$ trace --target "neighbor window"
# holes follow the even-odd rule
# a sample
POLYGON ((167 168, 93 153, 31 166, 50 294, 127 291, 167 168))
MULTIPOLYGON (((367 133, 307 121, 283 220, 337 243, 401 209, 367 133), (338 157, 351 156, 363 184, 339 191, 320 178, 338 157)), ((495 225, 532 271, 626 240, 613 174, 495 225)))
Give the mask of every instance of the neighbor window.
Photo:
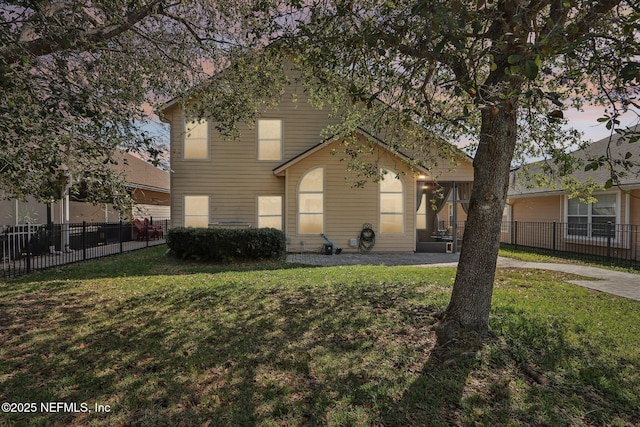
POLYGON ((395 173, 383 169, 381 172, 382 177, 379 184, 380 192, 380 231, 390 233, 402 233, 404 229, 404 217, 403 202, 404 198, 402 182, 395 173))
POLYGON ((260 119, 258 122, 258 160, 271 161, 278 161, 282 159, 282 121, 278 119, 260 119))
POLYGON ((267 227, 282 230, 282 196, 258 196, 258 227, 263 228, 267 227))
POLYGON ((298 192, 298 214, 299 234, 319 234, 323 232, 324 212, 324 170, 321 166, 307 172, 300 181, 298 192))
POLYGON ((185 125, 184 147, 184 151, 183 155, 184 159, 208 159, 208 122, 204 120, 198 121, 187 121, 185 125))
POLYGON ((505 204, 503 211, 501 227, 501 233, 507 233, 510 231, 511 221, 511 205, 507 204, 505 204))
POLYGON ((184 196, 184 227, 208 227, 209 219, 209 196, 184 196))
MULTIPOLYGON (((607 237, 607 232, 608 222, 615 226, 618 213, 618 202, 616 194, 604 194, 596 196, 597 202, 588 204, 582 202, 576 198, 567 200, 567 218, 568 226, 567 235, 594 237, 607 237)), ((612 227, 610 235, 614 236, 614 227, 612 227)))

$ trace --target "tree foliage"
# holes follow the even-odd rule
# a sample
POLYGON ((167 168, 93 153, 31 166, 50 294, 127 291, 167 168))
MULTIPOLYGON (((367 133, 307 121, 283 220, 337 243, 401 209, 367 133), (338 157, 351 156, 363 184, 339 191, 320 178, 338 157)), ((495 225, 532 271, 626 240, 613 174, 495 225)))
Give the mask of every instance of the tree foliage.
MULTIPOLYGON (((533 156, 548 156, 558 173, 569 173, 574 166, 566 155, 567 148, 580 142, 579 133, 563 130, 565 109, 591 103, 606 105, 608 115, 602 119, 611 131, 621 133, 628 142, 637 142, 637 132, 620 127, 620 114, 631 110, 638 114, 640 31, 640 11, 637 2, 629 0, 454 0, 320 0, 308 2, 289 2, 281 16, 296 16, 294 26, 275 20, 279 33, 309 71, 306 80, 316 82, 317 95, 342 107, 354 104, 377 112, 381 125, 416 123, 433 134, 451 140, 469 138, 475 141, 474 161, 475 181, 471 196, 463 246, 451 302, 441 329, 445 340, 464 327, 481 332, 487 330, 503 209, 509 184, 509 172, 514 163, 533 156)), ((371 114, 342 114, 348 124, 359 118, 363 125, 371 125, 371 114)), ((604 159, 589 159, 591 168, 597 167, 604 159)), ((634 167, 630 161, 617 166, 634 167)))
POLYGON ((0 1, 0 153, 0 185, 6 197, 33 195, 42 200, 57 199, 69 184, 77 186, 81 181, 94 190, 89 194, 93 200, 113 199, 117 204, 125 204, 128 198, 121 179, 108 167, 115 149, 139 151, 157 162, 160 148, 157 137, 148 130, 150 110, 210 77, 213 71, 227 64, 233 50, 252 41, 234 34, 243 26, 250 26, 248 8, 252 5, 207 1, 134 0, 130 1, 106 0, 72 1, 42 0, 0 1))
MULTIPOLYGON (((555 136, 559 134, 564 110, 571 106, 582 106, 585 102, 602 104, 608 107, 607 125, 613 129, 619 127, 619 115, 631 108, 638 108, 639 51, 638 38, 638 5, 629 1, 572 2, 562 1, 320 1, 308 3, 300 10, 300 20, 291 33, 291 41, 310 63, 317 67, 313 74, 325 74, 328 69, 339 80, 349 81, 352 98, 375 96, 434 130, 451 137, 465 136, 478 142, 479 111, 515 110, 518 114, 518 149, 515 159, 549 153, 558 148, 564 148, 555 136)), ((569 141, 576 142, 575 134, 569 141)))
MULTIPOLYGON (((428 154, 453 155, 442 141, 473 140, 475 176, 458 273, 443 330, 454 331, 464 326, 481 332, 487 329, 502 215, 512 164, 532 156, 549 156, 562 173, 572 170, 566 148, 579 142, 579 134, 563 130, 564 110, 589 102, 607 106, 606 126, 631 143, 639 140, 636 132, 621 130, 620 113, 637 110, 640 81, 640 8, 635 0, 247 0, 235 2, 146 0, 34 1, 0 2, 0 87, 1 185, 13 195, 36 194, 45 199, 57 196, 61 175, 95 180, 95 187, 113 182, 105 165, 115 147, 153 149, 152 141, 139 125, 145 119, 144 102, 156 105, 175 96, 193 117, 210 117, 225 134, 236 135, 238 121, 252 122, 262 109, 275 105, 288 78, 282 71, 283 58, 292 57, 299 66, 300 80, 315 106, 328 108, 340 122, 326 131, 332 135, 348 135, 356 126, 381 136, 393 148, 409 150, 425 163, 438 161, 428 154)), ((608 159, 590 159, 589 168, 602 167, 608 159)), ((375 174, 377 169, 362 167, 364 174, 375 174)), ((358 149, 347 148, 357 161, 358 149)), ((620 165, 632 168, 631 158, 620 165)))

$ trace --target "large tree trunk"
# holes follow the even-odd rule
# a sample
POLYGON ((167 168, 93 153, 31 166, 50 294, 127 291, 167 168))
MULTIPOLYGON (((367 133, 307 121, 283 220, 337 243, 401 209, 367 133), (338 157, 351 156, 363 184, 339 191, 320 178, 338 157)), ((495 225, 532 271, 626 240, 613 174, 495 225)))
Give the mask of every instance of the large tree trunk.
POLYGON ((439 340, 443 344, 455 337, 460 331, 467 330, 483 334, 487 332, 499 245, 502 216, 509 184, 509 173, 516 142, 517 126, 515 108, 487 109, 482 110, 482 121, 479 145, 473 164, 474 168, 474 182, 471 195, 461 254, 450 302, 439 328, 439 340))

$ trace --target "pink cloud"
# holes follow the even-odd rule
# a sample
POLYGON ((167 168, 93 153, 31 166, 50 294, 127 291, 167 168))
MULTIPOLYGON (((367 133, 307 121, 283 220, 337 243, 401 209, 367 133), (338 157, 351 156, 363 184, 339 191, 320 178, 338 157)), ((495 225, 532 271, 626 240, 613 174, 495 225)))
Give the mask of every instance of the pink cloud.
MULTIPOLYGON (((596 141, 608 137, 612 131, 607 129, 605 123, 598 122, 597 119, 605 115, 605 107, 589 105, 584 107, 582 112, 571 108, 565 112, 565 117, 568 121, 568 126, 578 130, 582 132, 585 140, 596 141)), ((637 125, 640 115, 640 111, 631 111, 620 118, 620 127, 627 127, 637 125)))

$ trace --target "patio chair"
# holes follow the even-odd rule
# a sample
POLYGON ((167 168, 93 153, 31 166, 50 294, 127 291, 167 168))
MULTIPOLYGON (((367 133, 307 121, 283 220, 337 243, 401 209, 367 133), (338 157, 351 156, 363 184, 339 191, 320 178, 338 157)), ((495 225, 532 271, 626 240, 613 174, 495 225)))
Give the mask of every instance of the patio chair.
POLYGON ((163 238, 163 229, 161 225, 155 225, 151 224, 148 218, 145 218, 144 221, 145 226, 146 226, 150 236, 153 236, 153 238, 157 238, 159 239, 163 238))
POLYGON ((140 241, 142 240, 146 240, 152 236, 155 232, 154 230, 141 220, 137 218, 133 220, 133 226, 136 233, 136 240, 140 241))

